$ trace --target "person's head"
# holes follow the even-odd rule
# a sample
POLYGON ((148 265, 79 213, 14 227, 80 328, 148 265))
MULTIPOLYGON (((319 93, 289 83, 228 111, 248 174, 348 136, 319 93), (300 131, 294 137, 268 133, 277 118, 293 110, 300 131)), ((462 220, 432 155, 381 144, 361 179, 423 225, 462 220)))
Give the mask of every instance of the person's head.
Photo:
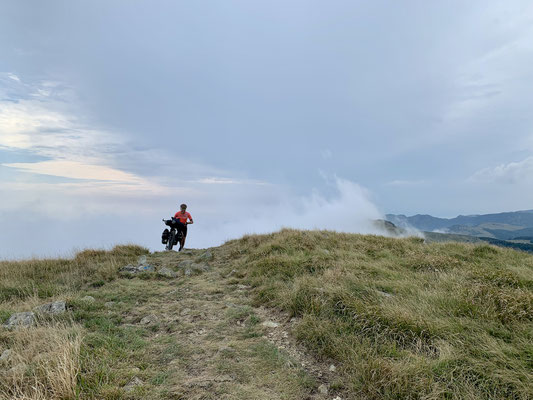
POLYGON ((186 211, 187 207, 187 205, 185 204, 181 204, 180 207, 181 211, 186 211))

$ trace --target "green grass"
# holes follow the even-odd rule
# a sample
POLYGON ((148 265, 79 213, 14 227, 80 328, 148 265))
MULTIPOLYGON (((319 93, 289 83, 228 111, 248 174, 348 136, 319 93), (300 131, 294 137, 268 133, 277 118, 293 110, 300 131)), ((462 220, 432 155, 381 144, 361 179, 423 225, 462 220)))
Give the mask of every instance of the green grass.
POLYGON ((533 255, 486 245, 447 243, 426 244, 419 238, 398 239, 328 232, 285 230, 276 234, 246 237, 225 244, 244 281, 254 287, 255 304, 277 307, 300 319, 295 330, 298 339, 319 355, 338 360, 344 389, 349 395, 373 399, 531 399, 533 393, 533 255))
MULTIPOLYGON (((123 397, 120 387, 132 378, 131 365, 142 365, 147 333, 145 329, 123 326, 119 308, 115 311, 108 311, 98 296, 113 298, 114 290, 106 294, 106 286, 111 285, 118 277, 119 266, 136 262, 139 255, 149 253, 146 249, 136 246, 118 246, 109 251, 97 250, 84 250, 71 259, 50 259, 0 262, 0 321, 5 321, 13 312, 30 310, 36 305, 60 299, 65 300, 71 312, 53 319, 41 318, 40 325, 35 329, 20 331, 0 331, 0 348, 16 349, 16 356, 6 367, 23 367, 18 374, 0 378, 0 399, 29 399, 52 398, 70 399, 79 398, 118 399, 123 397), (98 297, 94 303, 79 300, 88 294, 98 297)), ((161 379, 156 371, 145 371, 145 375, 158 383, 161 379)), ((118 296, 122 302, 129 302, 134 296, 134 292, 118 296)))
MULTIPOLYGON (((319 231, 284 230, 276 234, 248 236, 226 243, 217 250, 210 282, 197 275, 193 285, 157 279, 128 279, 119 277, 118 267, 134 262, 148 250, 135 246, 119 246, 109 251, 85 250, 71 259, 0 262, 0 321, 5 321, 13 312, 31 310, 34 306, 58 299, 66 300, 70 311, 61 317, 42 320, 40 326, 26 331, 0 331, 0 349, 14 349, 17 359, 1 367, 8 371, 19 364, 25 367, 7 379, 5 374, 0 377, 0 398, 19 399, 57 398, 68 399, 160 399, 178 397, 177 385, 182 385, 189 367, 200 360, 208 366, 214 364, 217 373, 234 376, 234 380, 221 384, 216 395, 231 393, 240 398, 267 398, 274 387, 290 398, 303 398, 317 385, 305 371, 291 368, 289 356, 264 340, 260 320, 253 306, 270 306, 297 317, 292 334, 311 351, 338 366, 329 388, 342 398, 389 399, 532 399, 533 395, 533 255, 483 244, 447 243, 425 243, 419 238, 399 239, 319 231), (230 296, 236 283, 250 284, 253 290, 240 293, 216 322, 201 319, 196 325, 178 314, 180 301, 202 300, 209 296, 230 296), (205 326, 205 349, 179 342, 176 332, 205 326), (176 315, 149 325, 139 325, 140 319, 168 301, 176 315), (128 394, 122 388, 135 376, 145 383, 128 394), (228 287, 218 284, 218 274, 233 271, 228 287), (216 343, 229 338, 227 350, 218 352, 216 343), (86 294, 95 297, 94 303, 81 300, 86 294)), ((177 256, 168 252, 152 256, 157 265, 175 265, 177 256)), ((192 309, 189 314, 201 316, 201 309, 192 309)))
POLYGON ((128 263, 135 262, 139 255, 147 254, 148 250, 138 246, 130 245, 116 247, 109 251, 101 250, 85 250, 80 252, 72 259, 35 259, 20 261, 0 261, 0 304, 11 300, 20 301, 34 296, 43 299, 76 292, 85 287, 100 287, 118 277, 118 268, 128 263))

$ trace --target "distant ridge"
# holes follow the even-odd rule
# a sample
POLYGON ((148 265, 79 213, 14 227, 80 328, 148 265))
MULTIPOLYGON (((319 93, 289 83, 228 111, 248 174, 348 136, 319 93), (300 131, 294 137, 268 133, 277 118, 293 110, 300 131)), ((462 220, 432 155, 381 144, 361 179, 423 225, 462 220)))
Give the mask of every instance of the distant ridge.
POLYGON ((533 228, 533 210, 522 210, 524 211, 507 212, 479 215, 460 215, 454 218, 440 218, 425 214, 426 215, 419 214, 412 216, 389 214, 386 215, 386 219, 398 226, 402 228, 411 227, 426 231, 445 230, 457 226, 462 226, 473 227, 485 224, 502 224, 511 225, 520 229, 533 228))

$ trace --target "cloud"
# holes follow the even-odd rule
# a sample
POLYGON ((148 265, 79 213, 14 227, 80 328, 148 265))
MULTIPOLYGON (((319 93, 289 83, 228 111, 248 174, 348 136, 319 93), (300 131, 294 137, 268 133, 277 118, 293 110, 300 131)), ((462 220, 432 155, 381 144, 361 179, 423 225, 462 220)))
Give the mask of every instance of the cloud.
POLYGON ((513 162, 492 167, 482 169, 473 174, 468 180, 472 182, 491 183, 516 184, 531 183, 533 180, 533 157, 529 157, 519 162, 513 162))
POLYGON ((4 166, 18 169, 24 171, 38 174, 49 175, 68 178, 79 179, 119 182, 136 184, 143 183, 142 179, 132 174, 101 165, 95 165, 85 164, 81 162, 64 160, 51 160, 47 161, 30 163, 15 163, 1 164, 4 166))
POLYGON ((18 76, 14 74, 10 73, 8 73, 7 76, 8 78, 13 80, 17 82, 20 82, 20 80, 18 76))
POLYGON ((68 253, 74 247, 81 248, 98 245, 110 246, 116 243, 133 242, 146 246, 153 250, 160 250, 161 218, 171 216, 181 202, 187 203, 196 223, 190 228, 188 247, 206 247, 220 245, 226 240, 240 237, 245 234, 274 232, 284 227, 302 229, 325 229, 345 232, 386 234, 375 226, 372 220, 382 218, 382 214, 372 201, 370 192, 356 183, 337 177, 331 180, 326 191, 313 190, 306 195, 297 195, 288 187, 277 185, 209 185, 198 183, 180 187, 165 187, 165 192, 155 193, 149 190, 142 193, 136 185, 134 197, 119 184, 111 181, 95 182, 72 182, 56 184, 14 182, 1 187, 9 194, 0 205, 0 219, 5 227, 18 222, 25 224, 37 216, 41 221, 49 221, 37 226, 37 234, 47 237, 46 241, 38 241, 30 244, 21 242, 17 237, 5 235, 0 256, 18 256, 32 254, 68 253), (75 231, 83 225, 83 234, 66 234, 75 231), (49 237, 55 231, 58 238, 49 237))
POLYGON ((195 229, 201 237, 201 241, 207 245, 217 245, 222 240, 239 237, 245 234, 268 233, 284 228, 332 230, 342 232, 383 234, 388 234, 375 226, 373 221, 382 218, 382 214, 371 200, 370 192, 363 187, 349 180, 336 177, 329 183, 330 193, 314 191, 310 194, 305 196, 297 196, 280 187, 272 186, 271 195, 268 202, 251 207, 247 205, 243 207, 238 204, 231 206, 228 210, 219 212, 217 217, 195 229), (219 215, 225 215, 222 220, 219 215))
MULTIPOLYGON (((173 152, 146 147, 130 143, 126 135, 106 129, 90 126, 86 123, 87 117, 76 107, 77 99, 73 92, 59 83, 46 80, 34 83, 28 83, 18 78, 14 80, 11 74, 0 74, 0 149, 15 152, 19 151, 49 159, 37 162, 13 162, 0 164, 21 173, 80 180, 75 183, 69 183, 69 190, 92 192, 101 191, 103 195, 115 194, 121 197, 121 190, 132 196, 145 196, 150 191, 152 196, 169 195, 179 188, 183 189, 186 185, 205 184, 264 184, 258 181, 229 177, 227 172, 181 157, 177 158, 173 152)), ((31 187, 23 185, 18 188, 31 198, 31 187)), ((54 191, 48 184, 41 190, 54 191)), ((67 186, 58 186, 59 191, 67 186)))

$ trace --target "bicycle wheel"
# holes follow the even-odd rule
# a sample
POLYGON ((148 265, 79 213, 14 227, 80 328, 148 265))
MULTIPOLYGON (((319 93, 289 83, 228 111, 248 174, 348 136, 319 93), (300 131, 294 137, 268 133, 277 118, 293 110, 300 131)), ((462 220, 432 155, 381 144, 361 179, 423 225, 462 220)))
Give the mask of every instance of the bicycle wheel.
POLYGON ((172 248, 174 245, 174 240, 175 232, 173 229, 170 233, 168 242, 166 246, 166 250, 172 250, 172 248))

